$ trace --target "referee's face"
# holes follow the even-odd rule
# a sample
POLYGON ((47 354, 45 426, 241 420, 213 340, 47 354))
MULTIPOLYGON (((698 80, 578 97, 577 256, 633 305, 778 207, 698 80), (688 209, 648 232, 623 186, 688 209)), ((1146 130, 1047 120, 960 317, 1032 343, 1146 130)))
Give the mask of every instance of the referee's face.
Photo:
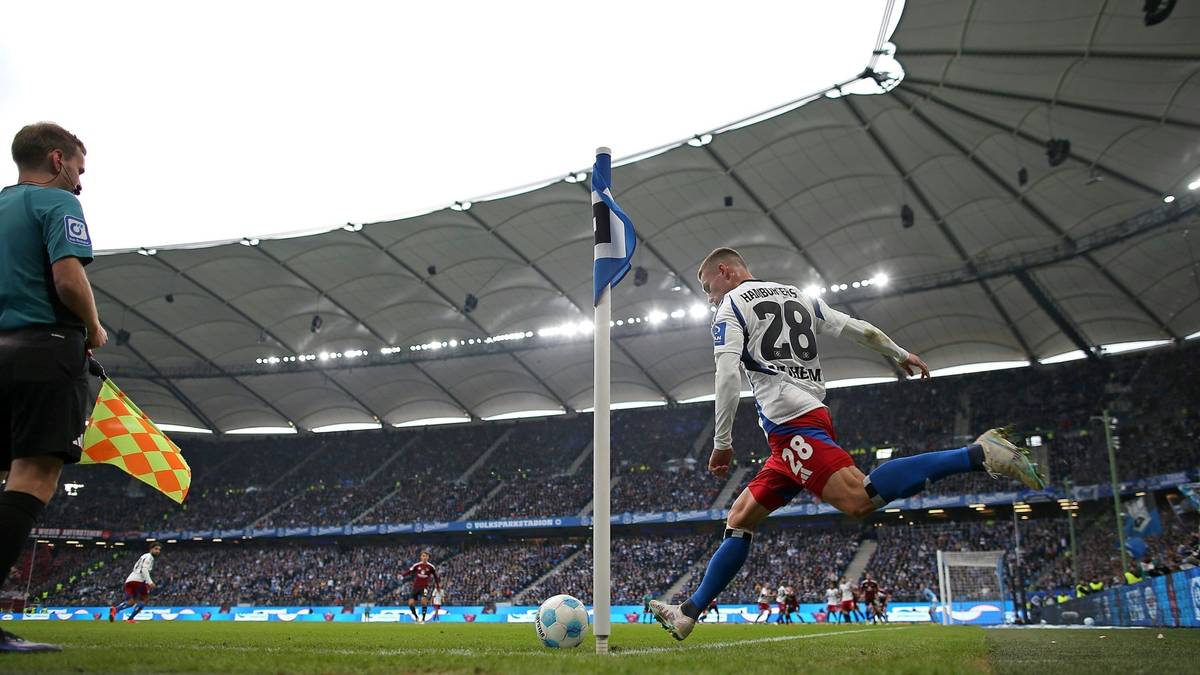
POLYGON ((55 150, 52 159, 57 165, 58 175, 55 185, 76 195, 80 194, 82 190, 81 177, 85 170, 86 157, 81 150, 77 149, 73 157, 66 157, 61 150, 55 150))

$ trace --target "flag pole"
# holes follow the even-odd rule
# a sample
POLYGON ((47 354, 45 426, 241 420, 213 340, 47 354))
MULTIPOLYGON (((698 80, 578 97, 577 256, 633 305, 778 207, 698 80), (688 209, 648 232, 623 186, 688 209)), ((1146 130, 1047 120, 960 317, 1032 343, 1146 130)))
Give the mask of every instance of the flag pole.
MULTIPOLYGON (((610 474, 610 352, 611 288, 605 286, 595 307, 594 334, 594 417, 593 454, 593 605, 594 609, 593 632, 596 637, 596 654, 608 654, 608 642, 611 631, 611 605, 610 582, 611 567, 610 474)), ((604 147, 596 149, 596 167, 606 184, 611 184, 611 149, 604 147)), ((609 227, 608 206, 601 201, 593 205, 594 227, 609 227)))

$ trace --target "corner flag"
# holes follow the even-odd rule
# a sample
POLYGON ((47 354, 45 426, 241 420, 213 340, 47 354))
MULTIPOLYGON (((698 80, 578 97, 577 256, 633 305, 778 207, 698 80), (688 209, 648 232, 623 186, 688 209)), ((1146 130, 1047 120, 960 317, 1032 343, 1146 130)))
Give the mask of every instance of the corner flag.
POLYGON ((109 379, 105 377, 83 437, 81 464, 112 464, 159 491, 181 505, 188 494, 192 472, 178 447, 109 379))
POLYGON ((598 152, 593 168, 591 180, 591 197, 595 238, 594 255, 594 306, 598 305, 605 287, 615 287, 630 269, 630 261, 636 247, 636 235, 632 222, 616 203, 611 193, 611 153, 598 152))

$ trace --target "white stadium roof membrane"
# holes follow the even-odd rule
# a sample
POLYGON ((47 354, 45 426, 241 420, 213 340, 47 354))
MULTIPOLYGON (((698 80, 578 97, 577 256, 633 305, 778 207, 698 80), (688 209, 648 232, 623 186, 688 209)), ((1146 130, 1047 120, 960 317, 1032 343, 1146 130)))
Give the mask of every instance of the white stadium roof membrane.
MULTIPOLYGON (((1192 242, 1200 174, 1200 8, 1182 2, 1164 23, 1146 28, 1134 3, 1072 2, 964 3, 911 0, 891 40, 905 77, 889 94, 865 96, 837 92, 758 122, 712 133, 614 169, 614 192, 638 228, 636 264, 649 272, 641 287, 630 276, 614 294, 613 402, 699 401, 712 392, 711 344, 694 266, 714 247, 728 244, 743 252, 757 276, 814 288, 828 303, 874 322, 941 372, 969 371, 972 364, 1025 364, 1118 343, 1181 339, 1200 329, 1199 246, 1192 242), (1060 164, 1049 166, 1047 142, 1069 139, 1060 164), (901 226, 902 205, 912 208, 912 227, 901 226)), ((526 411, 582 410, 591 407, 590 271, 592 239, 587 179, 574 175, 539 189, 399 220, 344 228, 319 235, 101 256, 88 268, 110 336, 127 330, 127 344, 110 343, 99 356, 120 385, 158 422, 209 429, 341 429, 455 420, 514 418, 526 411), (473 312, 462 311, 468 293, 479 300, 473 312)), ((896 377, 886 361, 847 342, 825 341, 821 353, 826 379, 860 382, 896 377)))

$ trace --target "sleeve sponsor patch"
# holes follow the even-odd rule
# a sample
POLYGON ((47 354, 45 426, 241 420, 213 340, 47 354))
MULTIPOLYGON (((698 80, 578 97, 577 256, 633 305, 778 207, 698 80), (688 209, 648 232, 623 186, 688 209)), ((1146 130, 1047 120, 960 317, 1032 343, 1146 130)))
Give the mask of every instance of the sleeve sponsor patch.
POLYGON ((91 246, 90 236, 85 222, 81 219, 67 214, 64 218, 64 223, 65 237, 68 242, 76 245, 91 246))
POLYGON ((724 346, 726 343, 726 331, 727 325, 725 321, 723 321, 712 324, 712 333, 714 342, 714 346, 724 346))

